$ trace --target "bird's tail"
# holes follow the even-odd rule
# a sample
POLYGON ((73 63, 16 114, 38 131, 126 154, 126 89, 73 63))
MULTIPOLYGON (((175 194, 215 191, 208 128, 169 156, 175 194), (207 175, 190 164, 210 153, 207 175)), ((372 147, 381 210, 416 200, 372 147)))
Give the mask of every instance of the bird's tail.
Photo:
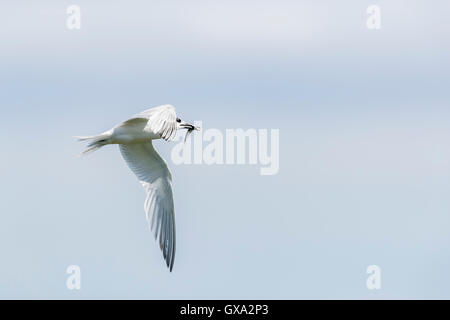
POLYGON ((110 135, 106 133, 98 135, 94 136, 78 136, 74 137, 77 138, 79 142, 80 141, 90 141, 87 145, 87 149, 82 152, 81 156, 85 155, 94 151, 109 143, 109 137, 110 135))

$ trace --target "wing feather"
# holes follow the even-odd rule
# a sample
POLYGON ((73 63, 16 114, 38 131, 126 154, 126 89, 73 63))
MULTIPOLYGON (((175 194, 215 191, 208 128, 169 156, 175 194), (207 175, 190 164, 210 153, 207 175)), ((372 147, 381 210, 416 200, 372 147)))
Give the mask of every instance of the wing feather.
POLYGON ((144 111, 135 115, 131 118, 120 125, 139 124, 143 121, 147 122, 146 123, 144 129, 146 131, 150 131, 164 139, 168 141, 173 140, 176 134, 177 130, 176 115, 175 108, 171 105, 162 105, 144 111))
POLYGON ((159 240, 160 247, 167 265, 171 272, 173 267, 175 254, 175 224, 174 209, 171 179, 171 175, 166 163, 159 155, 154 148, 151 142, 146 143, 134 144, 123 144, 119 145, 121 153, 130 168, 135 174, 143 186, 146 192, 146 198, 144 204, 144 208, 149 225, 155 236, 155 240, 159 240))
POLYGON ((150 131, 158 135, 162 138, 168 141, 172 140, 176 136, 177 126, 176 120, 177 118, 175 108, 171 105, 164 105, 146 110, 134 116, 132 119, 138 118, 148 120, 144 130, 150 131))

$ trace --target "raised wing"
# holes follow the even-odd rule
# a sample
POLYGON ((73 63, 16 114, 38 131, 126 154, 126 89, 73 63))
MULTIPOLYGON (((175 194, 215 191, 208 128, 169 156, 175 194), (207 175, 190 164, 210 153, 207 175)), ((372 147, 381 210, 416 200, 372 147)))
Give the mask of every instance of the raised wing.
POLYGON ((162 138, 168 141, 173 139, 176 135, 177 125, 176 121, 177 117, 176 115, 175 108, 171 105, 163 105, 161 106, 146 110, 136 115, 128 121, 138 118, 147 120, 147 124, 144 129, 145 130, 150 131, 158 135, 162 138))
POLYGON ((167 265, 171 272, 174 264, 175 248, 175 224, 174 207, 171 180, 171 175, 166 163, 159 155, 154 148, 151 142, 138 144, 119 145, 121 153, 130 168, 135 174, 143 186, 146 192, 146 199, 144 204, 147 220, 154 235, 156 240, 159 238, 160 247, 167 265))

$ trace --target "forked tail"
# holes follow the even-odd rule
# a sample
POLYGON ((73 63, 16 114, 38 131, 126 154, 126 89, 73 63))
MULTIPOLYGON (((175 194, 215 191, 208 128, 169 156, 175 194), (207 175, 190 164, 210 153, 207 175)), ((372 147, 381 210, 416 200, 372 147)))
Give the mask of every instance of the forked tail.
POLYGON ((104 134, 93 136, 78 136, 74 137, 77 138, 79 142, 80 141, 90 141, 87 146, 86 150, 83 151, 81 155, 85 155, 94 151, 109 143, 109 134, 104 133, 104 134))

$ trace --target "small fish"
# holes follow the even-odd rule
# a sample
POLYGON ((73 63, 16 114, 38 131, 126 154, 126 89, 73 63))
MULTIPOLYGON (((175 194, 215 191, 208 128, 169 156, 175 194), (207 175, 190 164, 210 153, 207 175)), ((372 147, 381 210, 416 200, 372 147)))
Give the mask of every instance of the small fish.
POLYGON ((200 127, 192 126, 192 128, 187 129, 184 141, 185 144, 186 142, 186 141, 189 135, 195 130, 200 130, 200 127))

